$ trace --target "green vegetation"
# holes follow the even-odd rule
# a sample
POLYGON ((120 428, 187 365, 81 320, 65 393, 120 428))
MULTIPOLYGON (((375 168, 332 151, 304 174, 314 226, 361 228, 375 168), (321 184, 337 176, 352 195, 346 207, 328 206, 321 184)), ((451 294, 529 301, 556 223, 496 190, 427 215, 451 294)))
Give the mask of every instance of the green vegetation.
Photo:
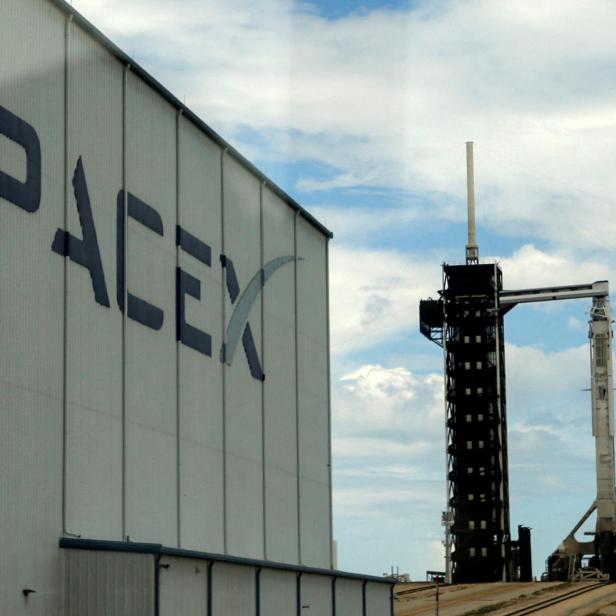
POLYGON ((572 584, 571 582, 563 582, 563 583, 553 586, 546 587, 535 591, 529 595, 522 595, 525 596, 535 596, 543 594, 549 592, 553 592, 570 588, 572 584))
POLYGON ((477 616, 491 612, 500 609, 504 607, 510 603, 509 601, 504 601, 502 602, 496 603, 488 605, 485 605, 477 609, 464 613, 463 616, 477 616))

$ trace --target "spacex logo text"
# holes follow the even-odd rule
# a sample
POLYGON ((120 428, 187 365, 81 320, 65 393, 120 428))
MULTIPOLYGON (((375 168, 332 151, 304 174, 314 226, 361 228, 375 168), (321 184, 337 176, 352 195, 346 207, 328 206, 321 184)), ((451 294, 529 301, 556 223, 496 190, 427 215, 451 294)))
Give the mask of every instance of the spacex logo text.
MULTIPOLYGON (((223 269, 228 296, 233 307, 220 352, 220 361, 230 366, 241 338, 250 373, 255 379, 264 380, 261 364, 248 318, 251 308, 269 278, 281 267, 296 260, 292 255, 274 258, 257 271, 242 292, 233 262, 228 256, 220 255, 220 262, 223 269)), ((131 293, 126 287, 126 245, 125 230, 127 218, 131 218, 156 235, 164 237, 164 228, 161 216, 154 208, 129 192, 120 190, 117 196, 116 212, 116 301, 119 309, 131 319, 153 330, 161 330, 165 317, 164 311, 146 300, 131 293)), ((88 189, 84 164, 79 156, 72 177, 73 192, 81 230, 81 239, 60 228, 55 233, 51 246, 53 252, 86 269, 90 276, 95 303, 107 308, 111 307, 88 189)), ((35 129, 22 119, 0 106, 0 133, 23 148, 26 156, 26 178, 23 183, 0 169, 0 197, 29 213, 39 211, 41 200, 42 158, 40 142, 35 129)), ((176 267, 175 285, 176 339, 181 343, 207 356, 212 357, 212 340, 209 334, 187 322, 185 314, 186 295, 201 301, 201 281, 182 268, 176 267)), ((212 259, 210 246, 177 224, 176 229, 176 246, 210 268, 212 259)))

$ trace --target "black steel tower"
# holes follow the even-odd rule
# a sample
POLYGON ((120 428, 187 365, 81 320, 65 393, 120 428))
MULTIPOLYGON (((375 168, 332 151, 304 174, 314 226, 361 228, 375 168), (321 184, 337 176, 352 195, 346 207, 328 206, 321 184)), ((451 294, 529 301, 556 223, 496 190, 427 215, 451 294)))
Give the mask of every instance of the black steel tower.
POLYGON ((495 264, 445 265, 443 269, 443 286, 440 299, 420 301, 420 329, 423 334, 444 348, 448 476, 448 507, 452 522, 450 532, 452 544, 451 574, 453 583, 497 581, 511 579, 509 560, 509 514, 503 314, 499 309, 499 293, 502 288, 502 270, 495 264))
POLYGON ((445 360, 445 390, 447 445, 447 508, 442 520, 447 528, 446 553, 448 582, 485 582, 511 579, 506 413, 506 401, 503 317, 505 311, 500 310, 499 299, 502 288, 502 273, 497 264, 479 264, 479 250, 476 242, 473 155, 473 144, 466 143, 467 162, 468 239, 465 265, 443 265, 443 284, 439 299, 420 301, 420 332, 444 348, 445 360))

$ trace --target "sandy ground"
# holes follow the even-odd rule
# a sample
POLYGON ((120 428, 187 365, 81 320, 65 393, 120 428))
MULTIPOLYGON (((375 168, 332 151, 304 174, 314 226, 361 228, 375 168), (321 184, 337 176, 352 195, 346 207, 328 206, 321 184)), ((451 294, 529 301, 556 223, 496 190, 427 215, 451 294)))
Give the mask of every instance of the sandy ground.
MULTIPOLYGON (((592 615, 597 616, 616 616, 616 584, 611 584, 603 588, 570 600, 565 605, 546 608, 536 613, 544 616, 588 616, 592 615)), ((498 612, 494 612, 494 616, 497 616, 498 612)))
MULTIPOLYGON (((439 616, 462 616, 477 609, 491 616, 501 616, 511 610, 537 602, 570 590, 571 587, 564 587, 559 583, 533 582, 531 583, 500 583, 446 586, 439 589, 439 616)), ((616 616, 616 585, 609 585, 604 588, 572 600, 565 606, 556 606, 544 609, 536 613, 546 616, 564 615, 569 616, 616 616)), ((436 592, 433 587, 411 594, 399 594, 395 604, 395 616, 424 616, 436 614, 436 592)), ((404 584, 396 587, 396 592, 422 587, 422 584, 404 584)))

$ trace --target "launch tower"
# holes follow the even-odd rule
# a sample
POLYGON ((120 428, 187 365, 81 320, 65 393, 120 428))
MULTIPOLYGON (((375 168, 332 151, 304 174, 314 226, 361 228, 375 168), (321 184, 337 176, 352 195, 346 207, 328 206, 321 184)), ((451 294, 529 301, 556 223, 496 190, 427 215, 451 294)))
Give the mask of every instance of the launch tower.
POLYGON ((591 351, 592 432, 595 437, 597 496, 586 513, 548 560, 549 579, 587 579, 588 571, 583 559, 590 556, 591 575, 599 579, 616 579, 616 500, 615 479, 611 313, 608 282, 503 291, 501 270, 497 264, 480 264, 475 232, 472 143, 467 144, 468 234, 465 265, 443 265, 443 282, 439 298, 420 301, 420 332, 444 349, 447 465, 447 509, 442 515, 446 532, 446 581, 450 583, 527 580, 531 579, 530 529, 521 527, 519 542, 510 539, 504 337, 503 316, 518 304, 581 298, 592 298, 589 327, 591 351), (593 541, 580 542, 574 535, 595 510, 597 517, 593 541))
POLYGON ((499 297, 502 290, 502 273, 497 264, 480 264, 475 237, 472 143, 467 143, 469 241, 466 248, 466 265, 443 265, 443 284, 439 299, 420 301, 420 329, 422 334, 443 347, 445 358, 445 395, 446 413, 448 510, 444 515, 444 523, 447 527, 447 579, 456 583, 498 581, 511 578, 508 570, 509 513, 503 313, 499 308, 499 297))

